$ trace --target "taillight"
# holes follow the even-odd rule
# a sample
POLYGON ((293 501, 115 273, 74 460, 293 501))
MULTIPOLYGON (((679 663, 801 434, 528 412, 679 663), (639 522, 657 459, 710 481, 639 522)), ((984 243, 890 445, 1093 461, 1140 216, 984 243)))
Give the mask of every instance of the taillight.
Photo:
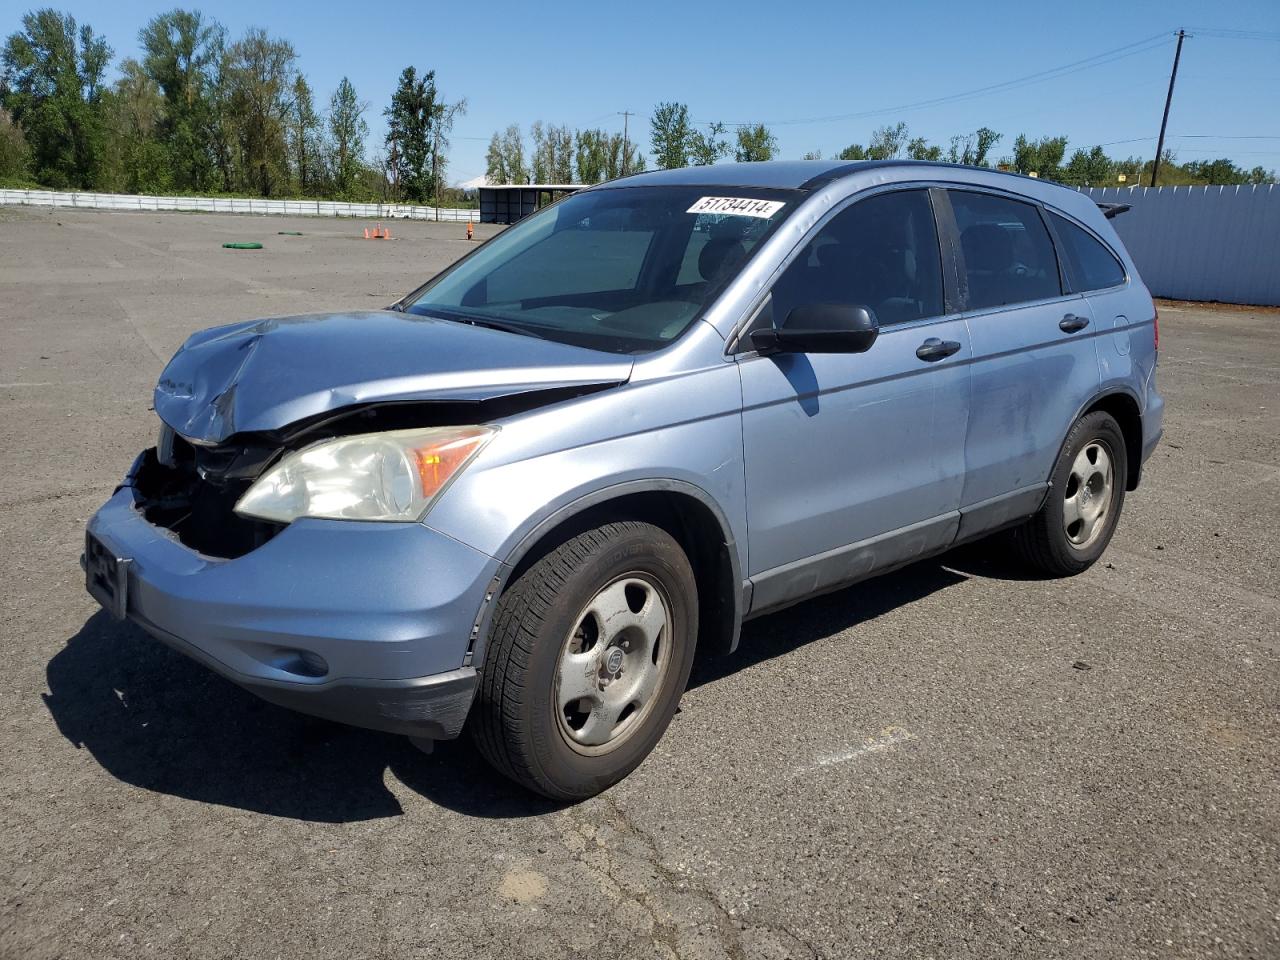
POLYGON ((1153 329, 1154 349, 1158 351, 1159 345, 1159 331, 1158 308, 1153 308, 1154 315, 1153 320, 1153 329))

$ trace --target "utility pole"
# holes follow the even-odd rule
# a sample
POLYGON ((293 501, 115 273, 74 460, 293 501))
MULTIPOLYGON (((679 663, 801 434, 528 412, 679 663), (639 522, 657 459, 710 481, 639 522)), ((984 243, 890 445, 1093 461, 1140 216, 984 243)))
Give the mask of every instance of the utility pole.
POLYGON ((624 146, 622 158, 622 175, 626 176, 628 172, 627 168, 629 151, 629 117, 634 114, 629 111, 624 111, 620 113, 624 118, 624 146))
POLYGON ((1155 187, 1157 183, 1157 177, 1163 152, 1167 125, 1180 57, 1183 42, 1187 35, 1184 30, 1180 29, 1177 34, 1177 44, 1167 94, 1157 147, 1151 178, 1151 186, 1155 187))

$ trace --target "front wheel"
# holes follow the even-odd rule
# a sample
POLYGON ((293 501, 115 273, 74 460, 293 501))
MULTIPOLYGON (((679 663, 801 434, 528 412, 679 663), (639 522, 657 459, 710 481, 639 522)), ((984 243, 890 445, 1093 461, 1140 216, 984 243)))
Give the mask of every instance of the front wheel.
POLYGON ((1127 454, 1123 433, 1114 418, 1104 411, 1097 411, 1081 418, 1071 430, 1055 465, 1047 498, 1039 512, 1013 531, 1013 541, 1022 559, 1030 565, 1053 576, 1071 576, 1084 571, 1100 557, 1114 533, 1122 507, 1127 481, 1127 454))
POLYGON ((698 591, 689 561, 677 542, 661 528, 635 521, 620 521, 580 533, 538 560, 520 575, 499 599, 472 720, 473 739, 486 759, 501 772, 534 791, 555 799, 574 800, 593 796, 624 778, 650 753, 667 728, 689 676, 696 639, 698 591))

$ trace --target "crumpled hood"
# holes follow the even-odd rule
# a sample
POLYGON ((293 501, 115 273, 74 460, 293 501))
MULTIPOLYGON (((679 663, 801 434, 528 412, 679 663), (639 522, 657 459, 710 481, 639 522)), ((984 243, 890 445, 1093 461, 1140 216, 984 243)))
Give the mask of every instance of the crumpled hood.
POLYGON ((358 404, 398 400, 486 400, 538 390, 625 382, 631 373, 631 358, 460 323, 393 311, 364 311, 261 320, 213 328, 191 336, 167 365, 155 389, 155 410, 170 427, 189 439, 217 443, 236 433, 279 429, 304 418, 358 404))

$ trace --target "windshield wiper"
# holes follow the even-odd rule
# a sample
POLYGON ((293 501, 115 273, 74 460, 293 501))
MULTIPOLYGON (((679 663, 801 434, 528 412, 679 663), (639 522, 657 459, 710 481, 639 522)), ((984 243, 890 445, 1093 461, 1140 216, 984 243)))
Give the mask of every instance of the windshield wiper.
POLYGON ((485 315, 462 313, 436 308, 431 308, 427 315, 453 322, 457 322, 544 340, 549 339, 545 336, 533 331, 526 326, 495 319, 485 315))

